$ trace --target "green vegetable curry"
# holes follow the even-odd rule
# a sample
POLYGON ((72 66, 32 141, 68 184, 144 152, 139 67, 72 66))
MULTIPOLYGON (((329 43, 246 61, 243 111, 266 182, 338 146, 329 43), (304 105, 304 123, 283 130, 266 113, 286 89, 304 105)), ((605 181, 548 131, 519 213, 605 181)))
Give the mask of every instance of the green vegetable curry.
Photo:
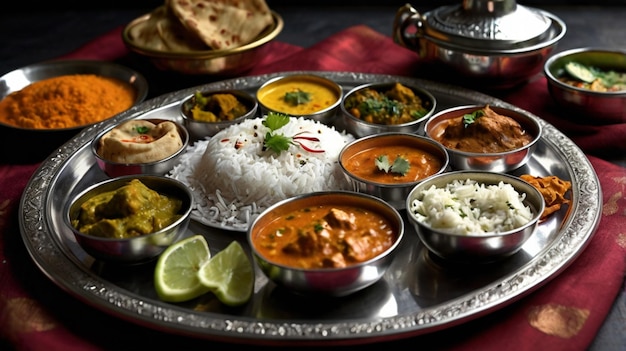
POLYGON ((163 195, 149 188, 138 179, 132 179, 129 183, 116 190, 95 195, 82 204, 77 218, 72 221, 72 225, 82 233, 94 236, 119 239, 129 238, 149 234, 162 229, 173 223, 180 217, 178 213, 182 205, 182 200, 163 195))

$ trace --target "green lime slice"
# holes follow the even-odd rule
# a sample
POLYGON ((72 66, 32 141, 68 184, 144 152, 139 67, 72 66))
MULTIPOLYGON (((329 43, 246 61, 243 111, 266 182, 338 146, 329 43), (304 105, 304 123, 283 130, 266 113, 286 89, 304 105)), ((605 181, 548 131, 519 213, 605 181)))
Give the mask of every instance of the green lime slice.
POLYGON ((155 268, 154 275, 154 285, 159 298, 164 301, 171 302, 180 302, 189 300, 204 294, 210 291, 207 287, 200 282, 198 278, 198 271, 201 266, 210 259, 211 255, 209 249, 206 239, 201 235, 195 235, 175 243, 170 246, 160 255, 155 268))
POLYGON ((245 251, 238 242, 233 241, 224 249, 216 254, 201 266, 198 272, 199 281, 206 287, 224 304, 232 306, 237 306, 245 303, 251 298, 254 285, 254 269, 251 261, 245 251))

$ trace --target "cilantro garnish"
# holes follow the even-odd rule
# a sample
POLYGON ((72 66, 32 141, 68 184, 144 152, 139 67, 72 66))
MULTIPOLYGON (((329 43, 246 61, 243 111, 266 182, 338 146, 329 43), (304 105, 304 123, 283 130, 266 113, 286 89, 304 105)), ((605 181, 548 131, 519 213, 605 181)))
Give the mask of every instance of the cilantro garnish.
POLYGON ((480 117, 485 115, 484 111, 481 109, 482 110, 477 110, 471 113, 463 115, 463 123, 465 128, 472 124, 480 117))
POLYGON ((392 164, 389 163, 388 155, 382 155, 375 158, 375 163, 378 169, 387 173, 395 173, 399 174, 403 176, 407 173, 410 167, 409 161, 405 158, 399 155, 397 156, 392 164))
POLYGON ((385 96, 380 99, 368 98, 361 102, 359 108, 365 115, 379 113, 382 111, 387 111, 391 115, 400 115, 404 106, 401 102, 391 99, 385 96))
POLYGON ((311 94, 307 92, 298 89, 295 91, 291 92, 287 92, 284 97, 284 101, 294 106, 307 103, 311 101, 311 94))
POLYGON ((262 124, 271 130, 266 133, 264 143, 264 149, 269 149, 273 151, 277 154, 279 154, 283 151, 287 151, 290 145, 296 145, 307 151, 317 153, 325 152, 323 150, 317 149, 313 149, 303 144, 300 140, 305 140, 315 142, 321 141, 315 137, 301 135, 306 132, 299 133, 292 137, 288 137, 282 134, 275 133, 275 131, 288 124, 290 120, 289 116, 281 113, 269 112, 266 119, 262 121, 262 124))
POLYGON ((145 126, 135 126, 134 128, 137 133, 140 134, 147 134, 149 131, 149 127, 145 126))

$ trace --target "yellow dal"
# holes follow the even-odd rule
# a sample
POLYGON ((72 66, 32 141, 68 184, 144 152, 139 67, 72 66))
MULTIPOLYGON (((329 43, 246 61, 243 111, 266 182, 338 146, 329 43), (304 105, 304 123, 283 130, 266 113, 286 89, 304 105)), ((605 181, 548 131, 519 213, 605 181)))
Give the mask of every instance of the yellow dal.
POLYGON ((326 85, 305 79, 297 80, 294 79, 283 82, 279 81, 262 88, 257 95, 259 102, 267 108, 276 112, 280 112, 294 116, 298 116, 316 113, 329 107, 337 102, 339 98, 337 91, 326 85), (299 91, 310 93, 311 101, 303 104, 293 105, 284 100, 285 94, 289 92, 299 91))

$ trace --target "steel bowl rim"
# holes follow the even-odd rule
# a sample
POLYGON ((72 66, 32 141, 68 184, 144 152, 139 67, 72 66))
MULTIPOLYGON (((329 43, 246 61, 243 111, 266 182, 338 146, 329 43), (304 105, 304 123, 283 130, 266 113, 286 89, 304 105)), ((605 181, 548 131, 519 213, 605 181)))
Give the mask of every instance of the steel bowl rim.
POLYGON ((359 85, 348 91, 343 98, 340 105, 343 115, 351 120, 363 125, 376 128, 399 128, 415 126, 427 120, 434 115, 437 105, 437 100, 434 95, 427 90, 423 88, 408 84, 402 83, 405 86, 426 96, 431 101, 432 106, 424 116, 412 121, 400 124, 393 124, 389 125, 385 124, 371 123, 356 117, 347 111, 345 107, 345 101, 349 96, 362 89, 373 87, 381 87, 393 85, 397 81, 391 81, 387 82, 372 82, 359 85))
POLYGON ((293 73, 288 73, 269 79, 256 89, 255 98, 261 108, 270 111, 284 114, 296 117, 314 117, 327 114, 339 107, 343 100, 343 89, 340 84, 330 79, 323 76, 310 73, 303 73, 291 72, 293 73), (318 111, 312 113, 300 115, 294 115, 287 113, 278 111, 265 105, 259 97, 259 93, 265 88, 282 80, 291 79, 299 79, 297 78, 306 79, 313 79, 325 83, 337 93, 337 98, 335 102, 327 107, 318 111))
POLYGON ((401 243, 404 236, 405 228, 405 224, 398 210, 383 200, 372 195, 344 190, 337 190, 333 191, 321 191, 308 193, 299 195, 279 201, 266 209, 251 223, 247 230, 246 237, 253 255, 273 266, 283 269, 305 274, 308 273, 327 273, 331 274, 358 269, 379 261, 387 257, 393 253, 401 243), (312 197, 325 196, 332 196, 337 195, 359 197, 378 203, 390 211, 398 222, 398 231, 396 239, 392 245, 387 250, 368 260, 344 267, 340 268, 317 268, 309 269, 289 266, 272 261, 259 253, 254 246, 252 238, 253 228, 258 221, 267 214, 287 203, 312 197))
POLYGON ((382 132, 384 133, 371 134, 354 140, 345 145, 344 145, 337 158, 339 164, 343 172, 351 178, 357 181, 373 185, 382 188, 404 188, 408 186, 414 186, 433 176, 441 173, 445 171, 449 165, 450 159, 447 149, 442 144, 431 138, 413 133, 405 132, 382 132), (418 139, 431 145, 440 150, 444 156, 442 163, 442 167, 434 174, 419 180, 415 181, 399 183, 381 183, 359 177, 347 170, 341 160, 344 153, 351 147, 362 142, 373 139, 393 136, 400 136, 418 139))
POLYGON ((547 78, 549 84, 569 92, 573 92, 580 93, 592 96, 607 98, 621 98, 626 97, 626 90, 602 92, 576 87, 560 81, 551 71, 552 65, 558 62, 558 61, 567 59, 569 56, 584 53, 606 53, 606 54, 626 56, 626 50, 614 48, 598 47, 591 46, 587 47, 583 47, 566 50, 557 53, 549 57, 544 64, 543 69, 544 74, 547 78))
MULTIPOLYGON (((501 173, 489 171, 457 170, 432 176, 425 182, 416 185, 408 194, 406 203, 407 207, 407 216, 411 222, 428 229, 435 231, 439 234, 447 235, 452 237, 485 239, 509 236, 516 234, 538 223, 545 208, 545 202, 541 193, 533 185, 519 177, 506 173, 501 173), (471 233, 465 234, 448 232, 442 229, 436 229, 415 219, 410 206, 411 201, 416 198, 415 194, 422 188, 430 187, 435 184, 428 184, 431 182, 435 182, 439 179, 449 177, 457 180, 472 179, 472 175, 490 175, 495 179, 492 184, 496 184, 503 181, 513 186, 516 191, 519 192, 518 187, 513 183, 519 183, 524 185, 530 189, 534 193, 534 197, 541 200, 539 208, 535 208, 531 202, 531 207, 533 211, 533 217, 528 222, 521 226, 504 232, 490 232, 482 234, 471 233)), ((527 195, 524 201, 529 204, 528 197, 527 195)))
POLYGON ((74 234, 92 241, 124 243, 139 239, 148 239, 168 231, 189 220, 191 212, 194 206, 193 194, 185 184, 175 179, 163 176, 153 175, 126 175, 107 179, 93 184, 83 190, 70 199, 64 207, 64 215, 63 217, 65 224, 74 234), (147 179, 146 178, 156 179, 167 182, 184 192, 188 198, 189 205, 177 220, 169 225, 155 232, 135 237, 127 238, 109 238, 90 235, 83 233, 71 225, 70 209, 82 198, 90 192, 102 186, 117 182, 122 183, 135 178, 147 179))
MULTIPOLYGON (((521 147, 507 151, 492 153, 482 153, 470 152, 449 148, 443 145, 447 152, 468 157, 500 157, 526 151, 535 146, 539 141, 543 133, 543 127, 535 117, 528 113, 510 109, 511 108, 489 104, 489 106, 510 111, 523 116, 529 120, 537 129, 537 135, 527 144, 521 147)), ((470 105, 462 105, 449 108, 441 111, 431 116, 426 122, 424 128, 425 133, 430 139, 429 126, 439 117, 444 114, 465 109, 478 108, 484 107, 486 105, 482 104, 477 105, 474 104, 470 105)))

